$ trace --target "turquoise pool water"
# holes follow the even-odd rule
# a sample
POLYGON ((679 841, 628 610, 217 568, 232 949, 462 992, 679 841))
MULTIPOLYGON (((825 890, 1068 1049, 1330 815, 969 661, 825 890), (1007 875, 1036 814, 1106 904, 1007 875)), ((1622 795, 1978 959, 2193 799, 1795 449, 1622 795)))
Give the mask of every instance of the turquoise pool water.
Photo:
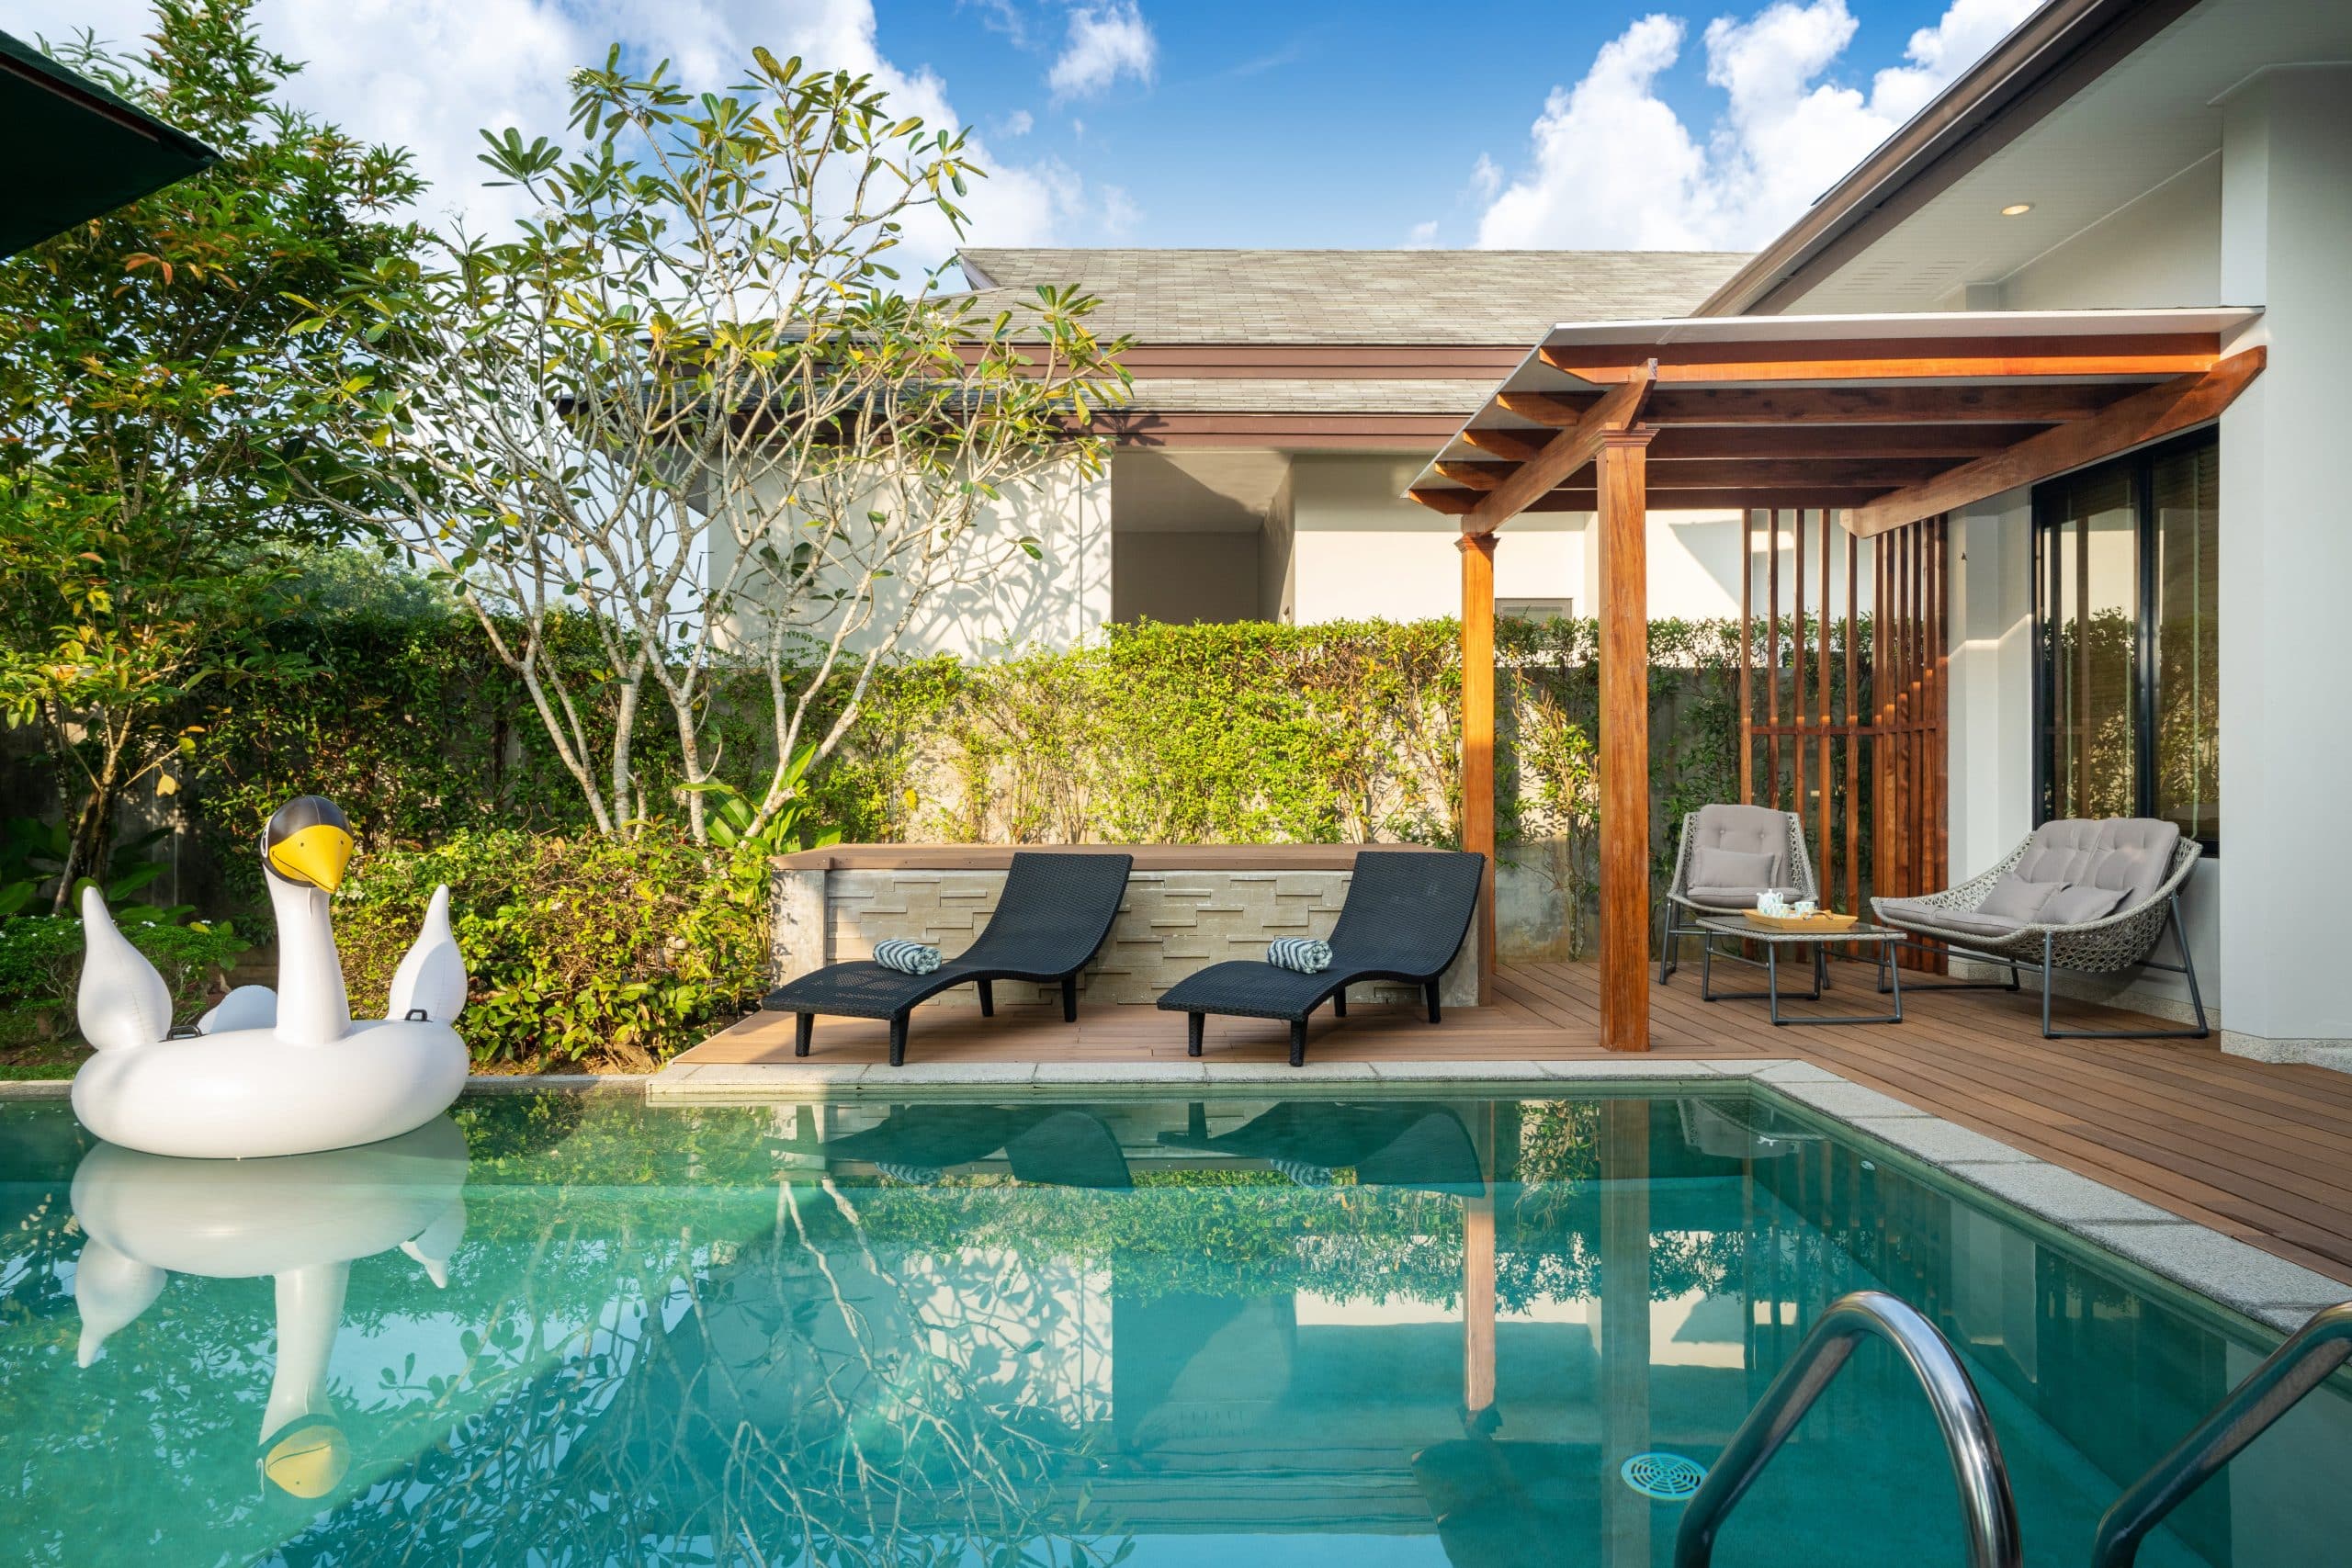
MULTIPOLYGON (((1867 1284, 1917 1304, 1967 1353, 2010 1464, 2031 1562, 2081 1564, 2098 1512, 2274 1341, 1743 1091, 1685 1099, 1172 1100, 654 1109, 616 1097, 494 1097, 389 1145, 246 1165, 165 1161, 93 1145, 60 1105, 0 1111, 0 1554, 54 1563, 415 1563, 1664 1564, 1680 1510, 1623 1483, 1621 1461, 1649 1450, 1710 1462, 1826 1300, 1867 1284)), ((1939 1440, 1915 1384, 1877 1347, 1866 1348, 1733 1517, 1716 1561, 1725 1565, 1959 1564, 1958 1509, 1939 1440)), ((2352 1404, 2330 1387, 2188 1506, 2141 1561, 2268 1568, 2345 1561, 2352 1404)))

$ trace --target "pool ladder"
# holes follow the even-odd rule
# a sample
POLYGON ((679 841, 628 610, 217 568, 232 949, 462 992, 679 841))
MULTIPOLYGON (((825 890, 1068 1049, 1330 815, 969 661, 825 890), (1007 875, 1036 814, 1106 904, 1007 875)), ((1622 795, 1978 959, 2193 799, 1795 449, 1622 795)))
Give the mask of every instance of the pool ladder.
MULTIPOLYGON (((1920 1314, 1887 1292, 1861 1290, 1834 1300, 1740 1427, 1690 1502, 1676 1539, 1675 1568, 1709 1568, 1721 1523, 1867 1335, 1892 1344, 1922 1383, 1947 1444, 1962 1499, 1970 1568, 2018 1568, 2022 1561, 2018 1524, 2005 1465, 1981 1398, 1949 1343, 1920 1314)), ((2099 1522, 2090 1568, 2132 1568, 2141 1542, 2181 1503, 2352 1357, 2352 1301, 2318 1312, 2233 1389, 2181 1441, 2120 1496, 2099 1522)))
POLYGON ((1926 1392, 1951 1458, 1969 1540, 1968 1568, 2018 1568, 2022 1562, 2018 1522, 2007 1473, 1984 1403, 1951 1346, 1925 1317, 1897 1298, 1881 1291, 1849 1292, 1830 1303, 1789 1362, 1746 1418, 1689 1505, 1676 1540, 1674 1568, 1710 1568, 1720 1525, 1867 1335, 1885 1339, 1901 1355, 1926 1392))

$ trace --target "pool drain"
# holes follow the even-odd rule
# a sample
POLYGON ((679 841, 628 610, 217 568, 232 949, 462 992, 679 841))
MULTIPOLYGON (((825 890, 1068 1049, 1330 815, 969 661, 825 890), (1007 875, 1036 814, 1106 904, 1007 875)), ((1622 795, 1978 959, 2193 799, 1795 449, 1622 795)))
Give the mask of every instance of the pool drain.
POLYGON ((1622 1477, 1632 1489, 1652 1499, 1672 1502, 1686 1501, 1697 1492, 1706 1474, 1704 1468, 1690 1460, 1670 1452, 1654 1451, 1631 1456, 1621 1468, 1622 1477))

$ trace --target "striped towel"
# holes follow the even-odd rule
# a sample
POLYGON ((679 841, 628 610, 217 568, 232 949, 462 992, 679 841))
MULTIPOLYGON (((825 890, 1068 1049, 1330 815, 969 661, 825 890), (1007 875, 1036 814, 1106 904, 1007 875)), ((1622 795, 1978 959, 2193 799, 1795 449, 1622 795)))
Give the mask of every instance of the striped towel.
POLYGON ((1314 939, 1287 937, 1276 939, 1269 943, 1265 961, 1272 965, 1302 973, 1312 974, 1322 972, 1329 966, 1333 955, 1328 942, 1314 939))
POLYGON ((941 951, 935 946, 901 939, 886 939, 876 943, 873 952, 874 962, 887 968, 911 975, 926 975, 939 968, 942 962, 941 951))

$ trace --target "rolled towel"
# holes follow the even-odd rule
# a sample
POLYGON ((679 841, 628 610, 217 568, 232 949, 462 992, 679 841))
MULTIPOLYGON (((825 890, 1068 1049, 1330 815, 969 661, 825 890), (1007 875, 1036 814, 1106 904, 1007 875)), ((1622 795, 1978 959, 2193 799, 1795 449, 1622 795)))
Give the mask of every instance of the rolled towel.
POLYGON ((1286 937, 1274 940, 1268 944, 1266 961, 1271 964, 1301 973, 1313 974, 1326 970, 1331 963, 1332 952, 1328 942, 1315 939, 1286 937))
POLYGON ((911 975, 925 975, 935 971, 943 964, 940 950, 935 946, 901 939, 887 939, 874 944, 873 960, 884 967, 911 975))

